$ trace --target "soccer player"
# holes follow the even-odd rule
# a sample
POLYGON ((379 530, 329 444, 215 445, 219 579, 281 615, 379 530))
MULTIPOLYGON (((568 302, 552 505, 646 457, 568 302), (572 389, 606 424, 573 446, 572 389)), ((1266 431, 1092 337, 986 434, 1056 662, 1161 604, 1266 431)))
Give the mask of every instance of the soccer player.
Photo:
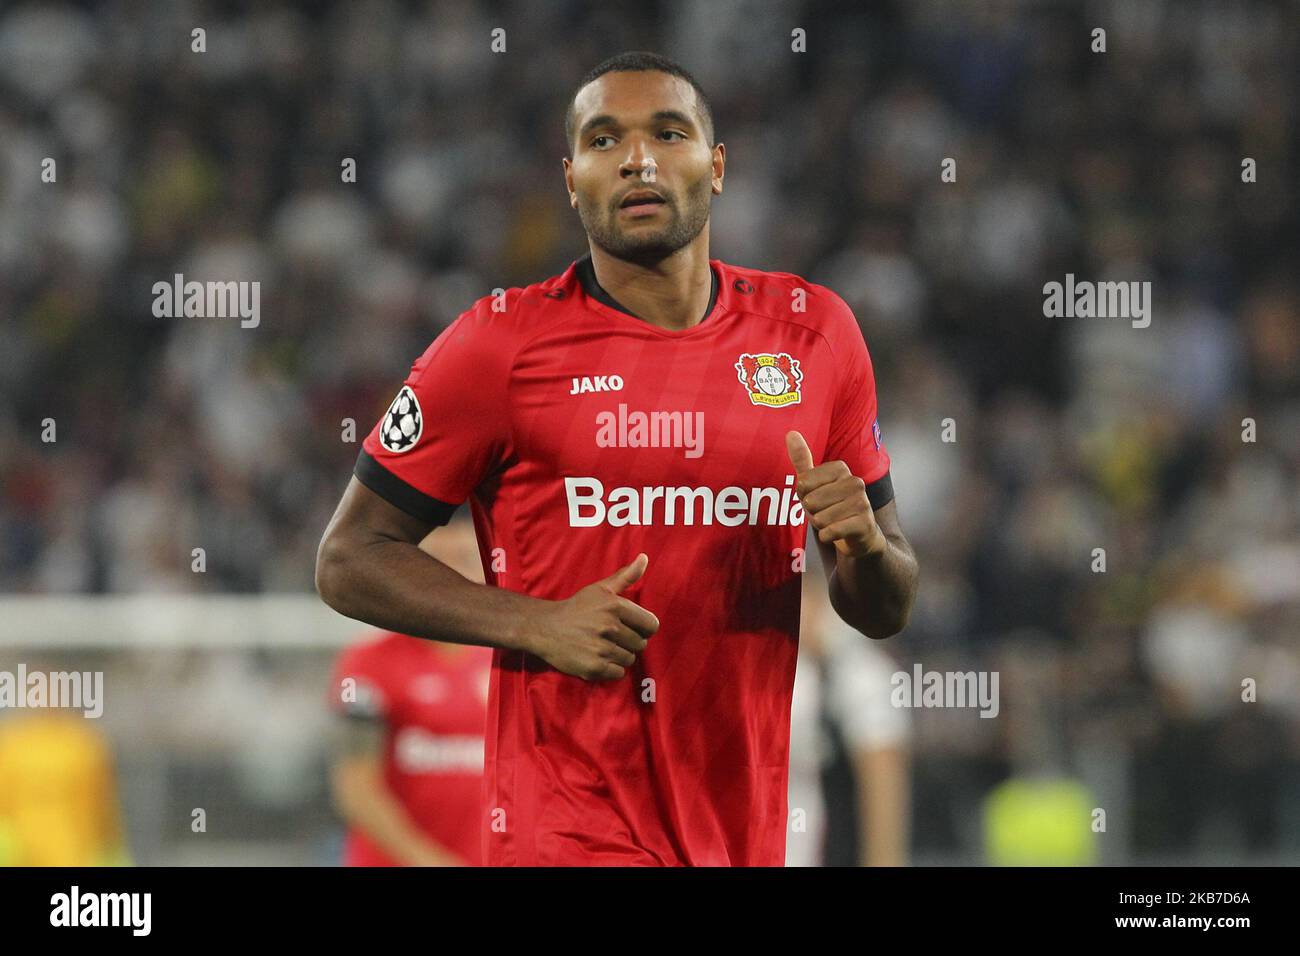
MULTIPOLYGON (((425 865, 430 866, 479 865, 481 858, 480 804, 484 750, 484 729, 491 654, 485 647, 429 641, 391 632, 379 632, 345 649, 335 667, 330 703, 337 716, 335 750, 330 776, 334 802, 348 826, 343 863, 353 866, 425 865)), ((480 580, 474 532, 468 521, 453 521, 448 528, 423 542, 421 548, 470 580, 480 580)))
POLYGON ((802 625, 791 715, 791 742, 788 790, 791 822, 786 849, 786 866, 860 865, 865 866, 905 866, 909 860, 911 711, 891 705, 892 676, 898 667, 883 644, 861 640, 855 631, 838 621, 814 579, 815 569, 810 566, 804 580, 802 625))
POLYGON ((704 94, 684 69, 655 54, 627 53, 602 63, 585 77, 568 107, 563 181, 588 235, 590 251, 556 277, 478 300, 430 345, 363 446, 350 483, 320 545, 315 580, 323 600, 342 613, 403 634, 495 647, 487 722, 483 821, 486 865, 782 865, 785 847, 789 724, 799 625, 801 574, 810 523, 825 557, 830 601, 841 618, 870 638, 886 638, 905 626, 916 590, 917 562, 898 524, 868 351, 853 313, 835 293, 792 274, 763 272, 708 258, 710 197, 722 193, 725 159, 704 94), (418 550, 417 542, 469 501, 488 584, 475 585, 418 550))

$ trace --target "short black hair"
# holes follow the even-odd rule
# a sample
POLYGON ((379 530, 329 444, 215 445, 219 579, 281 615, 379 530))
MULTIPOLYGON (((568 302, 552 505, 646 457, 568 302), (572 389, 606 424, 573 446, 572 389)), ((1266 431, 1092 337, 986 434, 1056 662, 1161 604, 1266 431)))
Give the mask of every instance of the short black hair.
POLYGON ((703 130, 710 146, 715 145, 712 112, 702 88, 693 76, 682 66, 662 55, 646 51, 627 51, 608 58, 588 72, 581 80, 570 99, 565 112, 565 137, 569 147, 573 148, 576 122, 575 109, 576 96, 589 83, 610 72, 630 72, 657 71, 681 78, 690 84, 695 92, 698 112, 702 121, 703 130))

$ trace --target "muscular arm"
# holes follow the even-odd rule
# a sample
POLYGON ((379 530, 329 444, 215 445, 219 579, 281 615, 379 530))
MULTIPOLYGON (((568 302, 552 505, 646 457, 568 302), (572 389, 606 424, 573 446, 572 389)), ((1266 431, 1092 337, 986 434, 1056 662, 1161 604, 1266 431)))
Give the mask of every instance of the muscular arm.
POLYGON ((388 502, 353 477, 323 536, 317 555, 315 582, 322 599, 339 613, 381 628, 421 638, 510 649, 528 649, 520 625, 533 607, 547 602, 498 588, 474 583, 417 547, 431 527, 388 502))
POLYGON ((824 566, 827 570, 830 599, 834 609, 844 621, 873 639, 883 639, 898 633, 906 626, 915 599, 919 576, 919 566, 911 546, 902 533, 897 516, 896 502, 891 501, 873 513, 875 522, 888 544, 878 552, 858 557, 846 555, 832 544, 819 541, 824 566))
POLYGON ((530 652, 566 674, 589 680, 621 679, 660 625, 655 615, 619 594, 643 575, 648 562, 644 553, 603 580, 592 583, 561 602, 535 598, 502 588, 476 584, 419 548, 430 527, 386 501, 353 477, 318 549, 315 582, 322 599, 339 613, 381 628, 416 637, 530 652))

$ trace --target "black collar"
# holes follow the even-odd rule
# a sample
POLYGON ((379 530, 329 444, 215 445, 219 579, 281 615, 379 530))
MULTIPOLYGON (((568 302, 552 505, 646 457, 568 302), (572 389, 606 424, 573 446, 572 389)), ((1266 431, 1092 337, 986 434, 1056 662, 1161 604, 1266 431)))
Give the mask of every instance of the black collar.
MULTIPOLYGON (((598 282, 595 275, 590 252, 576 261, 576 272, 578 279, 587 295, 607 306, 639 319, 640 317, 616 301, 598 282)), ((715 306, 718 297, 719 283, 717 272, 710 265, 711 285, 711 293, 708 305, 700 322, 708 318, 715 306)))

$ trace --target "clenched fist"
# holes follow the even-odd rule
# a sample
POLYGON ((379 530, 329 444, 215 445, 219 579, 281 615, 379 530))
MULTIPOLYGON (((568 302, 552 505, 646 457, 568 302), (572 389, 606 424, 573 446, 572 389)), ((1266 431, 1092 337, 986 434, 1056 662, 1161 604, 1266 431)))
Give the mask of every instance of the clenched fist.
POLYGON ((587 680, 612 680, 621 678, 648 644, 647 639, 659 629, 659 622, 655 615, 620 594, 641 578, 649 561, 643 552, 633 562, 606 578, 584 587, 567 600, 550 602, 546 610, 536 616, 528 650, 561 672, 587 680))
POLYGON ((881 553, 887 549, 888 541, 876 523, 873 510, 866 494, 864 481, 851 473, 846 463, 838 459, 815 466, 809 447, 799 431, 789 431, 786 436, 787 452, 796 474, 796 494, 820 542, 834 544, 839 553, 853 557, 861 557, 881 553))

